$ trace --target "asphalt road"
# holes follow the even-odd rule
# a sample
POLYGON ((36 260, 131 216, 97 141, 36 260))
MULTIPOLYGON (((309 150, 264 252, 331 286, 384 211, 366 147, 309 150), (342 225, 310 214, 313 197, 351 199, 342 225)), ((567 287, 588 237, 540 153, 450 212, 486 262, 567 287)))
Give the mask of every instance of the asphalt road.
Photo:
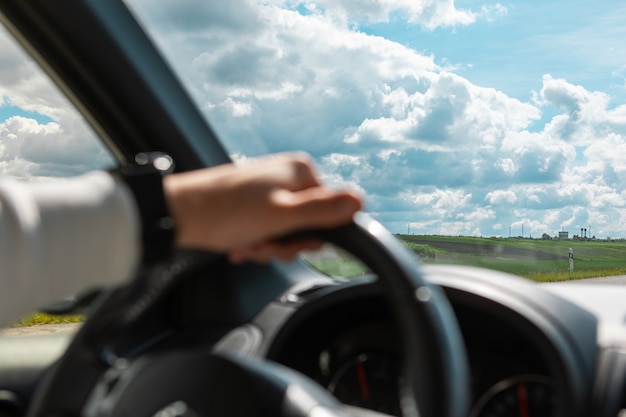
POLYGON ((593 278, 560 282, 564 284, 573 283, 580 283, 601 284, 622 285, 626 285, 626 275, 621 275, 617 276, 613 276, 593 278))

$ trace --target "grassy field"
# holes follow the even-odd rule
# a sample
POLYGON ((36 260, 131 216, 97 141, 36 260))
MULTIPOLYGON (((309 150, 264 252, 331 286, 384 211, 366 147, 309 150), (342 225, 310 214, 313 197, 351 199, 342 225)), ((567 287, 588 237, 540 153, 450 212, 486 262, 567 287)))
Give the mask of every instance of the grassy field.
POLYGON ((82 322, 85 318, 82 316, 64 316, 50 315, 42 313, 35 312, 24 317, 16 322, 12 324, 12 327, 21 327, 37 325, 48 324, 69 323, 73 323, 82 322))
MULTIPOLYGON (((626 241, 584 240, 547 240, 512 238, 493 238, 405 235, 397 235, 406 245, 417 253, 425 263, 438 263, 472 265, 501 271, 525 277, 538 282, 550 282, 626 274, 626 241), (574 252, 574 272, 569 272, 569 248, 574 252)), ((363 274, 366 269, 363 265, 347 257, 341 256, 320 256, 310 260, 315 267, 333 276, 355 276, 363 274)))
POLYGON ((474 265, 515 274, 540 282, 558 281, 605 276, 626 274, 626 241, 586 240, 548 240, 513 238, 490 238, 434 236, 398 235, 401 240, 431 247, 436 253, 435 261, 423 260, 429 262, 474 265), (574 252, 574 273, 569 272, 569 248, 574 252))
MULTIPOLYGON (((397 235, 406 245, 417 253, 425 263, 442 263, 478 266, 510 273, 528 278, 540 282, 550 282, 626 274, 626 241, 574 240, 544 240, 513 238, 490 238, 412 235, 397 235), (569 248, 574 250, 574 273, 569 273, 569 248)), ((358 276, 368 272, 366 267, 346 254, 330 247, 320 253, 312 254, 306 259, 315 267, 331 276, 350 277, 358 276)), ((82 316, 51 316, 39 313, 34 313, 17 322, 13 326, 26 326, 40 324, 77 322, 82 320, 82 316)))

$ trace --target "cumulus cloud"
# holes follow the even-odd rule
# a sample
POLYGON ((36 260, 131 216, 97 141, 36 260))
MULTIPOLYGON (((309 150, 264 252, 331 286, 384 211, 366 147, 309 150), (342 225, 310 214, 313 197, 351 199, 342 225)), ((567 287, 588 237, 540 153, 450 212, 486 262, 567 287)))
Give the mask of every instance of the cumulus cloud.
POLYGON ((486 193, 485 200, 491 205, 496 205, 504 203, 507 204, 514 204, 517 200, 517 196, 515 192, 511 190, 496 190, 486 193))
MULTIPOLYGON (((389 40, 361 32, 358 24, 391 21, 399 16, 406 23, 432 30, 454 30, 461 26, 496 20, 509 12, 498 2, 471 11, 456 6, 452 0, 314 1, 283 0, 212 2, 189 0, 161 5, 153 0, 131 0, 138 14, 152 23, 152 36, 169 57, 189 90, 232 154, 241 159, 268 152, 305 149, 317 160, 325 182, 358 190, 366 197, 366 209, 394 232, 412 231, 420 233, 495 235, 521 234, 521 227, 534 237, 583 224, 593 224, 594 235, 626 235, 624 216, 626 201, 626 167, 621 156, 626 149, 626 106, 615 106, 607 93, 595 91, 548 74, 536 82, 542 86, 534 100, 524 101, 492 88, 476 85, 452 69, 438 65, 433 56, 389 40)), ((67 104, 52 98, 40 84, 40 78, 17 52, 5 52, 1 37, 3 54, 0 58, 0 94, 18 106, 48 115, 55 122, 43 124, 24 118, 13 118, 0 125, 0 168, 5 172, 46 173, 87 169, 78 154, 103 162, 106 158, 94 147, 81 142, 87 134, 66 111, 67 104), (53 142, 61 146, 65 153, 46 147, 53 142), (19 74, 6 70, 5 64, 20 68, 19 74), (43 100, 27 103, 29 97, 41 96, 43 100)))
POLYGON ((30 117, 14 116, 0 121, 0 174, 28 180, 44 177, 54 177, 75 175, 97 168, 111 167, 113 162, 111 157, 67 100, 41 70, 24 52, 4 29, 0 26, 0 48, 3 52, 0 56, 0 106, 10 106, 40 115, 40 119, 49 119, 53 122, 42 122, 30 117))
POLYGON ((472 24, 476 19, 478 14, 469 10, 458 9, 455 5, 453 0, 322 0, 312 1, 306 0, 304 1, 288 1, 284 3, 292 6, 301 5, 310 13, 323 13, 342 21, 353 22, 388 22, 394 13, 401 13, 409 23, 420 25, 430 30, 440 27, 472 24))
POLYGON ((564 79, 556 79, 548 74, 543 76, 543 87, 541 91, 542 104, 551 104, 564 112, 554 118, 546 128, 552 135, 557 136, 573 144, 587 146, 595 143, 597 139, 613 133, 621 135, 626 134, 626 105, 621 105, 614 108, 609 108, 610 98, 606 93, 586 90, 583 86, 571 84, 564 79))
POLYGON ((58 121, 71 107, 65 98, 48 78, 44 75, 42 70, 30 59, 17 43, 1 25, 0 27, 0 49, 2 53, 0 57, 0 106, 7 103, 25 110, 35 112, 49 117, 58 121))
POLYGON ((102 146, 81 123, 77 125, 68 124, 74 131, 64 130, 61 124, 54 122, 42 124, 33 119, 17 116, 13 116, 0 124, 0 172, 5 175, 27 180, 36 179, 43 177, 63 177, 76 175, 100 168, 107 168, 113 166, 112 159, 102 146))

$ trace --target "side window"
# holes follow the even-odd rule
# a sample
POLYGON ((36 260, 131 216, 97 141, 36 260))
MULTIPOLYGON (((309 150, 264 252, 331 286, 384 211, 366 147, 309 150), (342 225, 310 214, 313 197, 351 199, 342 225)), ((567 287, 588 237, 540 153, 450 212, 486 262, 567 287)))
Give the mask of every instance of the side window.
POLYGON ((11 36, 4 27, 0 26, 0 116, 0 175, 28 181, 33 181, 56 177, 66 177, 78 175, 92 170, 112 167, 114 163, 112 156, 92 131, 85 121, 42 70, 11 36))
MULTIPOLYGON (((115 165, 114 159, 85 121, 43 71, 4 28, 0 25, 0 100, 0 177, 9 177, 24 181, 42 181, 54 178, 63 178, 82 174, 95 169, 108 169, 115 165)), ((80 316, 57 317, 35 312, 20 319, 7 329, 0 329, 0 334, 18 335, 35 333, 40 326, 30 326, 37 324, 46 324, 45 332, 51 332, 71 330, 83 320, 80 316)))

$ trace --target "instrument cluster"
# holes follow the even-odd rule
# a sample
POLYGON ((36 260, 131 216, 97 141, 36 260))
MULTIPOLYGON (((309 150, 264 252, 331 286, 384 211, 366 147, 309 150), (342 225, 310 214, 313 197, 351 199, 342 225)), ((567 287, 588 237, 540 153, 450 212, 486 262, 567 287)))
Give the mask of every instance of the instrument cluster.
MULTIPOLYGON (((373 297, 341 303, 337 308, 325 308, 314 314, 309 312, 306 319, 294 327, 294 334, 282 335, 279 349, 273 350, 272 358, 309 376, 324 386, 343 403, 371 409, 392 415, 401 415, 398 386, 401 370, 399 338, 388 311, 380 299, 373 297)), ((546 363, 539 350, 513 327, 497 317, 487 317, 483 313, 462 307, 455 308, 464 337, 471 369, 472 403, 471 417, 504 416, 554 416, 557 409, 556 392, 546 363)))

